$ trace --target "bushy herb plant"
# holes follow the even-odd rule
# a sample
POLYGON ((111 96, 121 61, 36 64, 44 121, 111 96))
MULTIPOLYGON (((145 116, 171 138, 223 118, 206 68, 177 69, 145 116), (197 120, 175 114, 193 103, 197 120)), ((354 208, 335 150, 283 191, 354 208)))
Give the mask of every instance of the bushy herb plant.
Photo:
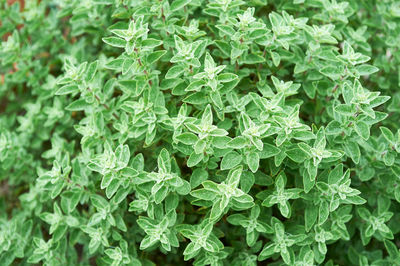
POLYGON ((400 2, 395 0, 26 0, 1 0, 0 8, 0 265, 235 265, 400 265, 400 130, 400 2))

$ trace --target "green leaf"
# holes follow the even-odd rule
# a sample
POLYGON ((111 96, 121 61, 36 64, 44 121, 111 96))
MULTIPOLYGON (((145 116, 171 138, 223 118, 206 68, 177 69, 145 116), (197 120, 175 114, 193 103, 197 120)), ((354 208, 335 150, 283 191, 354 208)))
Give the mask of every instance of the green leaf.
POLYGON ((192 152, 187 162, 187 166, 190 167, 196 166, 197 164, 201 162, 201 161, 204 157, 203 153, 197 154, 194 152, 192 152))
POLYGON ((58 89, 55 93, 55 95, 62 95, 73 94, 79 92, 79 89, 77 85, 73 84, 67 84, 58 89))
POLYGON ((126 44, 126 41, 124 39, 117 37, 104 37, 106 38, 102 38, 103 42, 104 42, 109 45, 115 47, 121 48, 125 48, 126 44))
POLYGON ((168 71, 165 76, 166 79, 170 79, 179 77, 184 71, 184 66, 178 65, 174 65, 176 66, 171 67, 168 71))
POLYGON ((238 76, 236 74, 228 73, 223 73, 218 76, 218 81, 224 83, 230 82, 236 79, 238 79, 238 76))
POLYGON ((242 136, 238 136, 240 137, 236 137, 230 141, 229 141, 227 145, 231 148, 236 149, 241 149, 245 147, 249 144, 248 140, 244 137, 242 136))
POLYGON ((229 36, 233 36, 235 33, 235 31, 231 26, 227 25, 217 25, 216 27, 225 35, 229 36))
POLYGON ((71 213, 75 209, 78 204, 81 197, 81 191, 79 190, 72 190, 70 191, 66 191, 61 194, 61 207, 65 213, 71 213))
POLYGON ((303 149, 298 148, 294 148, 285 151, 286 155, 292 160, 297 163, 301 163, 306 159, 308 158, 308 154, 303 151, 303 149))
POLYGON ((144 40, 143 40, 141 44, 142 44, 142 46, 147 48, 148 49, 152 49, 163 44, 163 41, 161 40, 156 39, 152 38, 148 38, 144 40))
POLYGON ((351 142, 353 141, 349 141, 345 143, 344 148, 345 151, 348 156, 352 159, 354 163, 358 164, 360 160, 361 154, 360 149, 357 143, 351 142))
POLYGON ((368 139, 370 136, 370 129, 369 127, 365 122, 361 121, 357 121, 355 124, 355 130, 357 134, 365 140, 369 140, 368 139))
POLYGON ((208 172, 205 170, 200 168, 196 168, 193 172, 190 178, 190 182, 191 188, 194 188, 200 185, 202 182, 207 180, 208 178, 208 172))
POLYGON ((88 82, 92 81, 96 73, 98 66, 98 61, 93 61, 95 62, 90 63, 86 71, 86 74, 85 81, 88 82))
POLYGON ((191 94, 186 97, 182 100, 183 102, 191 104, 195 104, 199 105, 201 104, 205 104, 207 103, 207 99, 205 93, 201 92, 198 92, 191 94))
POLYGON ((214 192, 206 189, 197 189, 199 190, 195 190, 191 192, 190 191, 191 196, 192 196, 199 199, 206 200, 213 200, 216 196, 214 192))
POLYGON ((228 153, 223 157, 223 158, 220 166, 221 170, 226 170, 231 169, 235 167, 241 163, 242 160, 242 156, 238 153, 233 151, 228 153))
POLYGON ((350 116, 354 115, 355 111, 352 105, 346 104, 340 104, 335 107, 334 110, 340 114, 346 116, 350 116))
POLYGON ((332 79, 333 80, 339 80, 342 74, 342 70, 340 68, 333 66, 327 66, 322 68, 318 71, 322 74, 332 79))
POLYGON ((102 188, 100 189, 104 189, 108 187, 113 179, 114 179, 114 175, 112 173, 108 173, 104 175, 102 179, 100 187, 102 188))
POLYGON ((371 65, 365 64, 363 64, 358 66, 357 65, 356 69, 359 75, 365 76, 366 75, 370 75, 380 70, 376 67, 371 65))
POLYGON ((105 64, 105 67, 109 69, 117 70, 121 68, 124 62, 124 60, 122 59, 113 59, 115 60, 111 60, 105 64))
POLYGON ((273 145, 265 143, 263 145, 263 149, 261 153, 260 154, 260 159, 264 159, 269 158, 275 156, 281 152, 281 150, 277 147, 273 145))
POLYGON ((321 203, 319 207, 318 222, 319 226, 320 225, 324 224, 328 218, 329 214, 329 207, 327 202, 325 201, 321 202, 321 203))
POLYGON ((198 140, 198 137, 194 134, 189 132, 185 132, 177 136, 176 139, 177 140, 182 143, 187 145, 191 145, 195 144, 198 140))
POLYGON ((387 141, 392 144, 393 143, 395 143, 395 138, 393 134, 388 128, 381 126, 380 129, 382 133, 382 134, 387 141))
POLYGON ((338 184, 340 180, 343 176, 343 164, 338 164, 329 174, 328 179, 328 183, 331 184, 338 184))
POLYGON ((191 0, 174 0, 171 4, 170 9, 171 7, 171 11, 176 11, 183 8, 185 6, 191 2, 191 0))
POLYGON ((106 188, 106 197, 109 199, 116 193, 121 183, 121 181, 119 179, 115 178, 113 179, 112 179, 110 183, 106 188))
POLYGON ((275 252, 275 244, 267 244, 263 249, 258 256, 258 259, 261 261, 266 259, 272 256, 275 252))
POLYGON ((259 156, 258 152, 251 152, 247 154, 246 159, 248 165, 251 171, 254 173, 258 170, 259 166, 260 157, 259 156))
POLYGON ((318 215, 318 209, 314 206, 307 206, 305 209, 304 217, 305 221, 305 228, 307 232, 309 232, 315 223, 317 219, 318 215))
POLYGON ((271 52, 271 56, 273 63, 276 67, 279 66, 281 59, 280 55, 279 54, 275 52, 271 52))
POLYGON ((398 248, 393 242, 386 239, 385 238, 384 243, 385 247, 389 255, 392 259, 399 259, 400 257, 400 253, 398 248))
POLYGON ((248 54, 244 59, 244 63, 247 64, 256 64, 265 62, 265 58, 263 56, 256 54, 248 54))
POLYGON ((244 173, 243 171, 240 181, 240 187, 243 192, 248 193, 254 184, 255 182, 255 176, 251 173, 247 171, 245 171, 244 173))
POLYGON ((75 101, 70 103, 70 104, 65 107, 66 110, 71 111, 82 111, 87 109, 91 107, 92 106, 88 103, 87 103, 85 99, 79 99, 75 101))
POLYGON ((153 64, 159 60, 161 60, 159 59, 165 55, 167 51, 165 50, 158 50, 160 51, 156 51, 152 53, 147 56, 147 63, 149 64, 153 64))
POLYGON ((198 91, 206 84, 205 81, 201 80, 197 80, 192 82, 189 84, 190 85, 186 87, 185 91, 198 91))

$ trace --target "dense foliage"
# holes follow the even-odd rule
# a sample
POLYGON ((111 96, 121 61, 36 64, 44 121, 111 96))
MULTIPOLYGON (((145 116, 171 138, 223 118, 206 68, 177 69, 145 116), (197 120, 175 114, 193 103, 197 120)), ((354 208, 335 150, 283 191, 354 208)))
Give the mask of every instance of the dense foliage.
POLYGON ((18 264, 71 265, 318 265, 400 265, 400 203, 400 2, 396 0, 51 0, 11 1, 1 0, 0 13, 0 233, 0 265, 18 264))

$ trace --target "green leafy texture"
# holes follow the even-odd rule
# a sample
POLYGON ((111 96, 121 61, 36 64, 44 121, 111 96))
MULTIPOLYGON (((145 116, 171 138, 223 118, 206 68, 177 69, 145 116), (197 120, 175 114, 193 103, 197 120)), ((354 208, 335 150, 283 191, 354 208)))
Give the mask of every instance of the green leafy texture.
POLYGON ((1 1, 0 9, 0 265, 206 265, 399 265, 400 199, 400 67, 400 6, 398 1, 300 0, 287 1, 269 0, 153 0, 33 1, 1 1))

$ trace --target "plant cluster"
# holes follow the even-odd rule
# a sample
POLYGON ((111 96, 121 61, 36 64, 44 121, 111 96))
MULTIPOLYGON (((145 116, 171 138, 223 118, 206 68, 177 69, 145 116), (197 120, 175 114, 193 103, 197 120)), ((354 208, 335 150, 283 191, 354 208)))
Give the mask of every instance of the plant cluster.
POLYGON ((58 0, 2 1, 0 9, 0 265, 89 265, 250 265, 400 265, 400 129, 400 2, 396 0, 58 0))

